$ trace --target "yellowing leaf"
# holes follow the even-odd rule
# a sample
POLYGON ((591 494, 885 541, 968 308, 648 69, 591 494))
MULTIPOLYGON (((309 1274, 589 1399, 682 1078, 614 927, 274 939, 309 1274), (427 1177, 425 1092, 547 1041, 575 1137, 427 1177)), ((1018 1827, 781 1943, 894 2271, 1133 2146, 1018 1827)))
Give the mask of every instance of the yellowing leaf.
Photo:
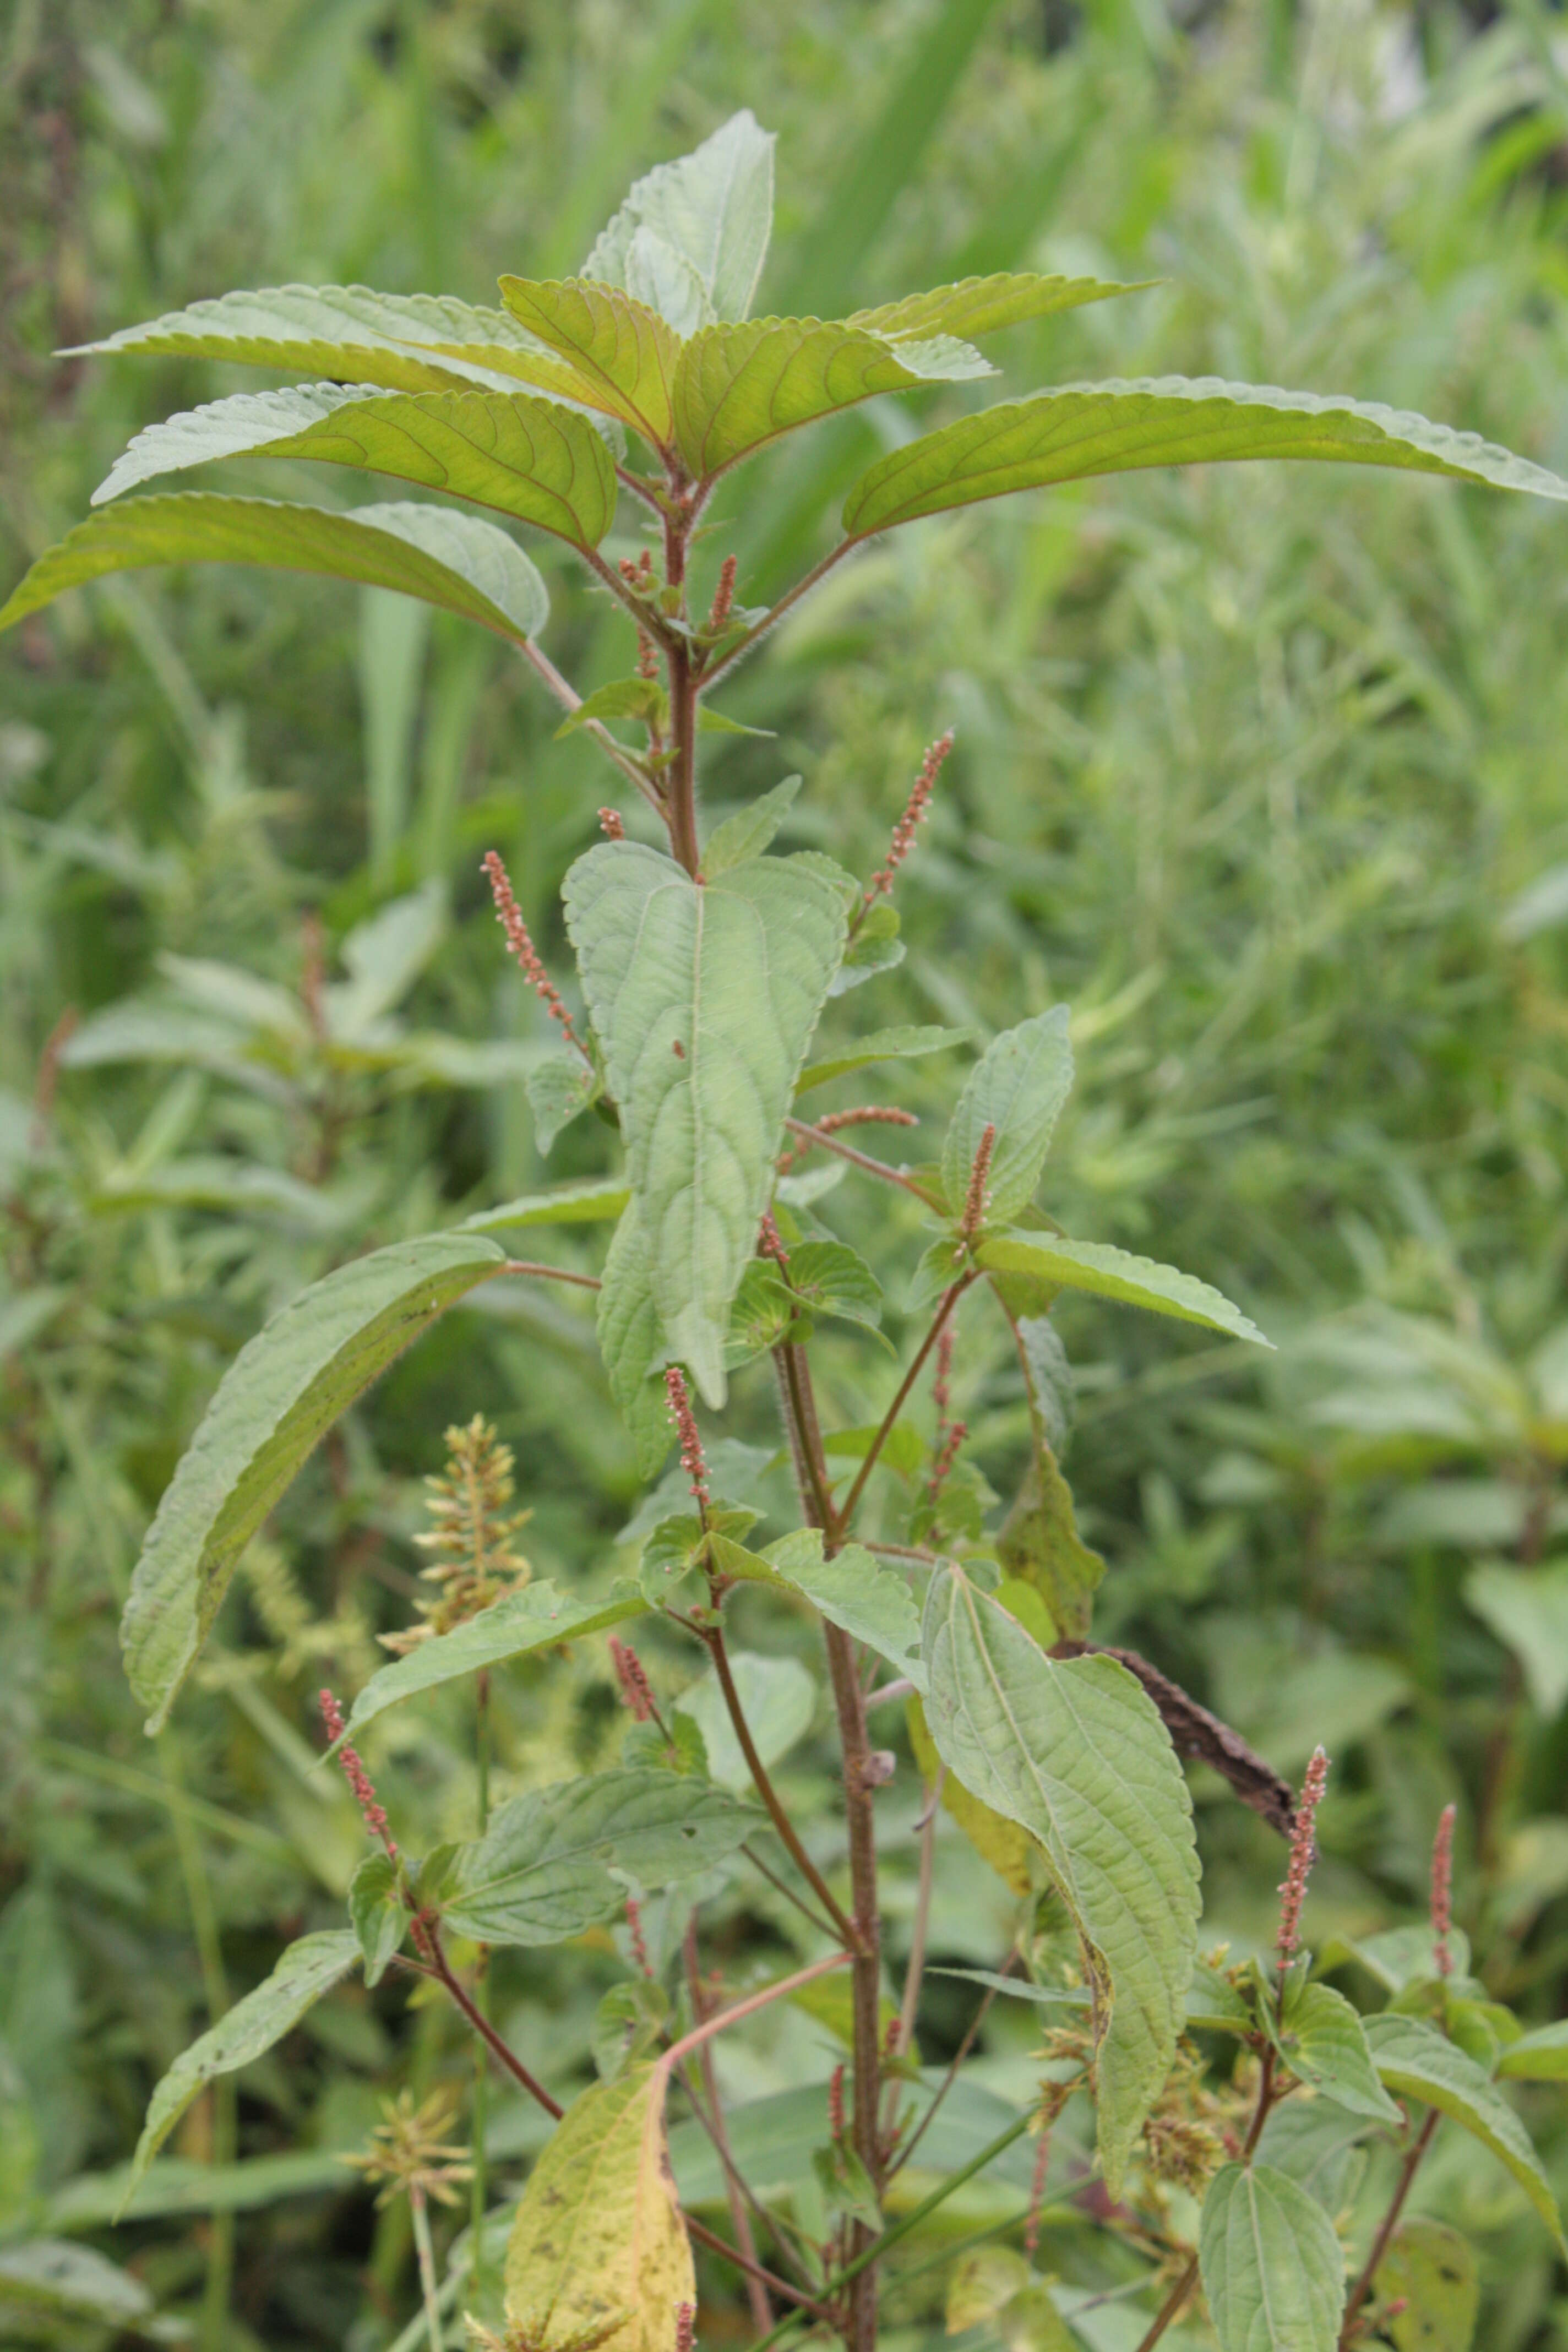
POLYGON ((1425 2217, 1412 2217, 1401 2221, 1374 2275, 1374 2290, 1380 2301, 1404 2306, 1386 2325, 1397 2352, 1470 2352, 1479 2305, 1479 2284, 1475 2250, 1455 2231, 1440 2221, 1425 2217))
MULTIPOLYGON (((975 1797, 952 1772, 942 1777, 942 1806, 975 1850, 1016 1896, 1026 1899, 1035 1892, 1035 1877, 1030 1859, 1034 1843, 1026 1831, 975 1797)), ((906 1720, 915 1761, 927 1783, 935 1783, 942 1762, 932 1741, 919 1696, 911 1696, 906 1707, 906 1720)))
POLYGON ((529 2178, 511 2231, 505 2264, 505 2300, 508 2323, 521 2330, 532 2352, 674 2352, 678 2305, 697 2301, 692 2260, 670 2173, 664 2116, 666 2077, 658 2066, 641 2064, 581 2095, 557 2126, 529 2178))

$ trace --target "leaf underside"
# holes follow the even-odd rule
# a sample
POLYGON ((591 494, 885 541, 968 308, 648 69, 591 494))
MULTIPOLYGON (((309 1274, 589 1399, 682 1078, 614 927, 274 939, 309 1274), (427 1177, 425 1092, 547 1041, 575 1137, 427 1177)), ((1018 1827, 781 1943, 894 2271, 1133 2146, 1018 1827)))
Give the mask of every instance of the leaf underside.
POLYGON ((1344 2255, 1331 2221, 1321 2205, 1295 2181, 1265 2164, 1228 2164, 1213 2179, 1205 2197, 1199 2232, 1202 2283, 1223 2352, 1335 2352, 1345 2296, 1344 2255))

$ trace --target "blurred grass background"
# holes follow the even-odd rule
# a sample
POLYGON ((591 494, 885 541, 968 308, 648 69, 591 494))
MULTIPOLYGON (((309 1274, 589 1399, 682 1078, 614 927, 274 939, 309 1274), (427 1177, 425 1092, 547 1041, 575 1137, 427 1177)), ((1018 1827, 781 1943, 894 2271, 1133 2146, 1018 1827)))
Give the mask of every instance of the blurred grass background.
MULTIPOLYGON (((793 835, 869 870, 931 735, 959 730, 936 814, 900 885, 909 961, 834 1019, 1005 1026, 1061 997, 1073 1003, 1081 1075, 1048 1195, 1063 1224, 1184 1265, 1240 1299, 1281 1345, 1267 1367, 1082 1301, 1060 1312, 1082 1397, 1069 1467, 1086 1530, 1111 1561, 1097 1622, 1205 1695, 1293 1775, 1321 1737, 1336 1764, 1314 1898, 1319 1937, 1418 1916, 1436 1813, 1461 1801, 1459 1903, 1493 1992, 1536 2020, 1561 2013, 1568 1972, 1568 573, 1561 519, 1544 504, 1347 472, 1237 467, 1095 485, 920 526, 858 558, 737 681, 729 707, 778 739, 720 746, 710 806, 805 772, 793 835)), ((436 2013, 344 1995, 223 2107, 193 2109, 177 2156, 237 2161, 216 2191, 166 2172, 163 2216, 101 2234, 152 2079, 300 1926, 328 1917, 358 1848, 340 1796, 309 1773, 314 1685, 363 1679, 376 1627, 405 1615, 420 1493, 447 1423, 486 1410, 516 1449, 540 1573, 605 1573, 637 1489, 584 1318, 549 1298, 453 1317, 353 1416, 257 1546, 177 1730, 147 1746, 121 1679, 113 1625, 142 1527, 226 1361, 268 1310, 342 1256, 609 1160, 593 1121, 538 1158, 518 1077, 542 1042, 536 1007, 499 959, 477 864, 498 845, 560 967, 559 877, 592 835, 605 781, 497 644, 395 601, 292 577, 223 572, 117 583, 37 617, 0 651, 0 1177, 7 1285, 0 1296, 0 2231, 49 2230, 126 2256, 174 2308, 199 2301, 219 2200, 238 2206, 232 2347, 385 2347, 408 2308, 405 2240, 330 2161, 374 2120, 376 2088, 451 2063, 436 2013), (330 1051, 311 1013, 347 939, 362 997, 330 1051)), ((1548 7, 1236 0, 11 0, 0 34, 0 569, 6 582, 70 522, 133 429, 252 379, 183 362, 55 362, 50 352, 229 287, 327 280, 490 299, 499 271, 569 272, 633 175, 747 104, 780 136, 778 215, 763 307, 829 311, 975 271, 1027 266, 1159 281, 1143 294, 1012 334, 1001 387, 1183 371, 1359 394, 1465 425, 1568 470, 1568 38, 1548 7)), ((739 478, 716 525, 746 518, 741 597, 763 602, 825 547, 845 481, 916 426, 920 405, 877 403, 739 478)), ((1422 2200, 1482 2245, 1488 2352, 1567 2343, 1562 2277, 1505 2178, 1461 2145, 1423 2175, 1422 2200)), ((508 1691, 502 1760, 516 1780, 597 1761, 615 1726, 588 1659, 508 1691)), ((577 1953, 534 1958, 509 1989, 518 2046, 559 2083, 579 2077, 604 1966, 577 1953)), ((1213 1936, 1267 1937, 1278 1853, 1215 1785, 1198 1788, 1213 1936)), ((959 1406, 999 1490, 1023 1457, 1017 1377, 976 1318, 959 1354, 959 1406)), ((442 1834, 462 1796, 458 1723, 388 1728, 378 1761, 404 1805, 442 1834)), ((584 690, 627 666, 620 625, 549 547, 552 655, 584 690)), ((997 1928, 954 1853, 942 1955, 993 1963, 997 1928)), ((914 1239, 847 1189, 843 1230, 886 1271, 914 1239)), ((847 1340, 826 1379, 833 1419, 859 1419, 874 1360, 847 1340)), ((938 1115, 954 1081, 940 1061, 900 1076, 897 1098, 938 1115)), ((806 1811, 832 1812, 825 1743, 792 1765, 806 1811)), ((1537 2093, 1528 2113, 1568 2191, 1560 2098, 1537 2093)), ((736 1431, 774 1444, 762 1381, 739 1391, 736 1431)), ((232 478, 287 495, 282 467, 232 478)), ((110 2341, 79 2319, 49 2341, 110 2341)))

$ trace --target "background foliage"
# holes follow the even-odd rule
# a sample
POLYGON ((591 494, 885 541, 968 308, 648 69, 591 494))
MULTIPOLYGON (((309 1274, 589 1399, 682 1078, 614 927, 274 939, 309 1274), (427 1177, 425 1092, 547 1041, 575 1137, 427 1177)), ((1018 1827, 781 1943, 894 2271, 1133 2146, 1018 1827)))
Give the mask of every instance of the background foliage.
MULTIPOLYGON (((1281 1343, 1262 1372, 1246 1352, 1067 1301, 1058 1318, 1079 1370, 1071 1472, 1085 1532, 1111 1562, 1096 1621, 1137 1643, 1296 1774, 1320 1737, 1335 1761, 1313 1891, 1314 1941, 1417 1917, 1436 1813, 1461 1799, 1459 1912, 1500 1999, 1559 2014, 1568 1977, 1568 610, 1558 517, 1530 500, 1306 468, 1153 476, 994 508, 909 531, 847 566, 740 678, 729 707, 777 740, 719 743, 710 794, 748 793, 798 767, 807 781, 786 838, 875 865, 923 743, 958 730, 932 821, 900 885, 909 955, 857 1022, 951 1021, 986 1034, 1058 999, 1074 1008, 1080 1082, 1054 1155, 1051 1208, 1086 1230, 1201 1273, 1281 1343)), ((161 2304, 195 2307, 211 2249, 215 2192, 235 2208, 235 2312, 227 2342, 389 2345, 411 2308, 405 2224, 336 2159, 363 2142, 381 2089, 429 2088, 457 2063, 447 2020, 394 1988, 342 1994, 223 2105, 198 2102, 137 2220, 105 2229, 152 2080, 337 1898, 359 1858, 346 1795, 312 1769, 312 1693, 359 1685, 405 1622, 421 1555, 422 1478, 477 1410, 517 1453, 536 1573, 605 1581, 639 1491, 584 1315, 549 1297, 487 1293, 404 1360, 294 1489, 244 1573, 177 1729, 144 1743, 113 1641, 142 1527, 222 1368, 272 1307, 344 1256, 609 1160, 584 1121, 540 1160, 521 1087, 544 1016, 499 954, 479 856, 499 846, 546 942, 559 940, 559 879, 593 833, 604 782, 500 646, 373 593, 236 571, 114 584, 26 625, 4 660, 0 721, 0 2223, 130 2253, 161 2304)), ((637 167, 682 150, 739 104, 781 132, 778 231, 763 290, 783 310, 807 289, 823 310, 973 271, 1041 266, 1163 281, 1138 299, 1015 331, 1005 391, 1081 375, 1225 374, 1352 390, 1465 425, 1562 469, 1568 456, 1568 83, 1555 20, 1525 5, 1482 25, 1442 6, 16 0, 0 58, 8 196, 0 227, 0 462, 5 579, 84 510, 125 438, 150 418, 239 383, 186 362, 92 363, 48 352, 229 286, 358 280, 488 301, 499 271, 568 269, 637 167)), ((1500 2352, 1568 2341, 1545 2237, 1500 2171, 1445 2142, 1416 2204, 1484 2247, 1482 2341, 1500 2352)), ((822 545, 844 483, 914 426, 909 404, 876 404, 783 454, 767 478, 759 604, 822 545)), ((608 1934, 520 1966, 498 1989, 510 2039, 558 2089, 590 2073, 597 1998, 623 1973, 608 1934)), ((610 1760, 614 1697, 588 1654, 500 1692, 500 1765, 510 1786, 610 1760)), ((1268 1937, 1279 1848, 1218 1785, 1199 1786, 1207 1933, 1242 1950, 1268 1937)), ((391 1718, 370 1742, 384 1790, 430 1836, 458 1835, 465 1731, 437 1706, 391 1718)), ((1016 1363, 961 1342, 954 1402, 995 1475, 1022 1459, 1026 1419, 1016 1363)), ((961 1840, 943 1838, 936 1958, 994 1965, 1005 1906, 961 1840)), ((760 2098, 826 2073, 832 2036, 800 2011, 719 2059, 728 2084, 760 2098)), ((625 668, 624 631, 603 602, 552 572, 552 649, 584 688, 625 668)), ((1033 2079, 1028 2027, 993 2012, 974 2087, 1021 2100, 1033 2079)), ((825 1719, 808 1722, 786 1774, 831 1848, 825 1719)), ((788 1948, 789 1916, 736 1916, 732 1966, 788 1948)), ((1561 2102, 1539 2093, 1529 2120, 1564 2189, 1561 2102)), ((858 1247, 889 1255, 885 1197, 847 1211, 858 1247)), ((940 1059, 900 1073, 900 1100, 945 1107, 940 1059)), ((1052 2260, 1090 2292, 1115 2285, 1057 2228, 1052 2260)), ((867 1359, 847 1338, 834 1420, 847 1417, 867 1359)), ((1084 2315, 1083 2341, 1120 2348, 1114 2301, 1084 2315)), ((929 2010, 956 2045, 973 1990, 929 2010)), ((523 2116, 497 2118, 507 2162, 528 2153, 523 2116)))

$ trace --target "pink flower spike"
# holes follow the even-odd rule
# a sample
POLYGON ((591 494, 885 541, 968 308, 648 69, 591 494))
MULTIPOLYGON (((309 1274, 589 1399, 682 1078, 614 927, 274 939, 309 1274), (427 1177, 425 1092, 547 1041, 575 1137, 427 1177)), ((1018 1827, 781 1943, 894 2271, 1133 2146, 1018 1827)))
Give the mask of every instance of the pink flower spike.
POLYGON ((1446 1980, 1452 1974, 1453 1963, 1449 1942, 1452 1927, 1452 1849, 1457 1813, 1456 1804, 1449 1803, 1439 1817, 1432 1852, 1430 1906, 1435 1960, 1438 1976, 1446 1980))
POLYGON ((1323 1747, 1318 1746, 1309 1764, 1296 1813, 1287 1878, 1280 1885, 1281 1905, 1277 1949, 1281 1977, 1299 1948, 1300 1915, 1316 1852, 1315 1820, 1328 1778, 1329 1759, 1323 1747))
POLYGON ((693 2352, 695 2337, 696 2306, 689 2302, 680 2302, 676 2305, 676 2331, 675 2352, 693 2352))
POLYGON ((577 1035, 565 1005, 542 963, 521 913, 504 862, 498 852, 490 850, 481 862, 490 885, 498 919, 506 935, 510 950, 552 1019, 560 1024, 566 1038, 587 1060, 590 1056, 577 1035))
POLYGON ((612 1634, 608 1645, 622 1700, 635 1721, 641 1723, 652 1719, 653 1701, 645 1669, 635 1649, 612 1634))
MULTIPOLYGON (((370 1833, 381 1843, 393 1863, 398 1860, 398 1849, 390 1833, 388 1817, 377 1798, 375 1790, 356 1750, 346 1743, 338 1749, 338 1759, 370 1833)), ((345 1727, 342 1711, 331 1690, 324 1688, 319 1693, 319 1703, 331 1743, 341 1740, 345 1727)))
POLYGON ((700 1438, 683 1374, 679 1365, 668 1366, 665 1376, 671 1417, 680 1440, 680 1460, 689 1478, 691 1493, 700 1513, 705 1516, 711 1500, 708 1485, 705 1461, 700 1438))
POLYGON ((904 812, 894 829, 885 864, 873 877, 863 896, 862 909, 868 909, 879 896, 891 891, 897 872, 909 855, 919 828, 928 813, 938 777, 955 740, 951 729, 929 746, 904 812))
POLYGON ((981 1135, 972 1166, 961 1229, 964 1241, 972 1240, 979 1232, 983 1223, 988 1199, 988 1177, 996 1138, 994 1123, 988 1123, 981 1135))

